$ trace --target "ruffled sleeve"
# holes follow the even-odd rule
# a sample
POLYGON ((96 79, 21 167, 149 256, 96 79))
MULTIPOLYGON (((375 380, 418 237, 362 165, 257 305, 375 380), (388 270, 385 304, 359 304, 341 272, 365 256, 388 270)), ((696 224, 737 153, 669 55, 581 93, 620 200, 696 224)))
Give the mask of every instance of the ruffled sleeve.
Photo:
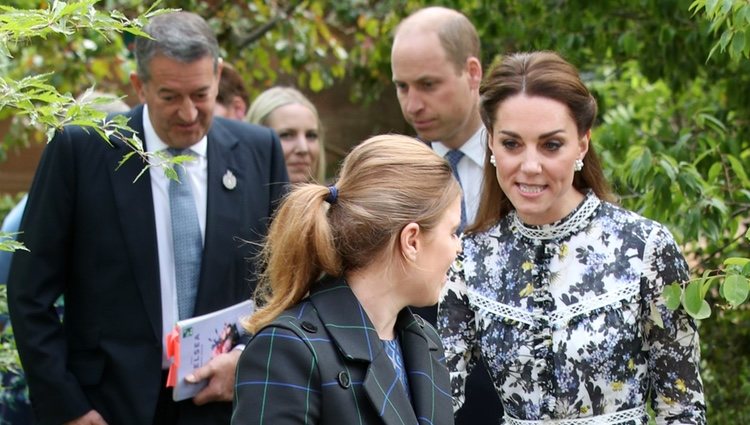
POLYGON ((682 307, 674 311, 667 308, 661 294, 666 285, 685 282, 689 279, 688 266, 673 238, 667 229, 657 223, 650 233, 645 247, 644 258, 644 271, 641 284, 641 291, 644 331, 644 350, 648 350, 648 368, 651 387, 651 400, 658 424, 706 424, 705 407, 702 382, 699 371, 700 355, 699 338, 695 323, 682 307))
POLYGON ((473 368, 478 358, 475 351, 479 349, 476 338, 475 312, 470 308, 463 266, 463 255, 459 255, 449 271, 447 283, 443 289, 438 308, 438 329, 442 339, 446 356, 446 363, 450 373, 454 412, 463 405, 465 398, 465 387, 467 376, 473 368))

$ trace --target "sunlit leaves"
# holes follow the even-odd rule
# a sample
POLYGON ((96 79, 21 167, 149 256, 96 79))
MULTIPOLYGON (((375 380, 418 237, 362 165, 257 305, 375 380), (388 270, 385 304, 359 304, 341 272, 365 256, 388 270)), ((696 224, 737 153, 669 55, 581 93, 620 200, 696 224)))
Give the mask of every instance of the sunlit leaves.
POLYGON ((91 29, 103 35, 114 32, 127 32, 137 35, 146 35, 140 30, 145 19, 165 11, 150 11, 145 15, 134 20, 130 20, 118 11, 108 12, 103 12, 94 7, 100 0, 82 0, 67 2, 54 0, 49 8, 43 9, 19 9, 8 6, 0 6, 0 48, 0 52, 9 56, 10 52, 6 48, 8 44, 32 37, 46 38, 50 33, 54 33, 69 36, 81 29, 91 29))
POLYGON ((710 29, 715 34, 720 34, 719 39, 710 51, 709 58, 714 57, 717 52, 728 53, 729 57, 736 61, 750 58, 750 2, 743 0, 695 0, 690 6, 690 11, 697 15, 703 16, 711 22, 710 29))
MULTIPOLYGON (((28 251, 28 249, 21 243, 15 240, 18 233, 14 233, 0 232, 0 251, 13 252, 17 250, 23 250, 28 251)), ((4 284, 6 282, 0 282, 0 284, 4 284)))

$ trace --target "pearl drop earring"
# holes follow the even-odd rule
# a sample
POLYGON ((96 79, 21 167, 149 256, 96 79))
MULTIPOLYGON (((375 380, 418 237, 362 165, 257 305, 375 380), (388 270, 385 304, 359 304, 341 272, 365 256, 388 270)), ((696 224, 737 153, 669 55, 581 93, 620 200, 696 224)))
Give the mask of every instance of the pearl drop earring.
POLYGON ((574 171, 580 171, 583 169, 584 165, 583 161, 580 159, 576 159, 574 163, 574 171))
POLYGON ((489 160, 490 163, 494 166, 496 166, 496 159, 494 155, 495 154, 491 154, 489 160))

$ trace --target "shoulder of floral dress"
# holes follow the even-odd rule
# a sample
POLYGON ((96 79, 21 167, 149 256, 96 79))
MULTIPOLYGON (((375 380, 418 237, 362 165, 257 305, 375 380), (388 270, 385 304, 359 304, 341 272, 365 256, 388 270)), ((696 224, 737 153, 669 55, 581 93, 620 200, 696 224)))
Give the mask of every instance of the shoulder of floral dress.
POLYGON ((656 232, 663 234, 665 233, 671 237, 669 230, 661 223, 620 206, 606 202, 602 202, 602 211, 598 217, 603 220, 610 220, 618 225, 624 231, 630 234, 639 234, 645 239, 656 232))

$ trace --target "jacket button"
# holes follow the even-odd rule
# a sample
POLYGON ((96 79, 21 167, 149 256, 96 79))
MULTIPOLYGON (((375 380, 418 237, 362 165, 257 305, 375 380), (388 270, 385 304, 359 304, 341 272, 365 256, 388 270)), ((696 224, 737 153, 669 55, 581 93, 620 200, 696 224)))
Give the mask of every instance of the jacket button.
POLYGON ((303 321, 301 324, 302 329, 310 333, 316 333, 317 331, 317 327, 313 324, 307 321, 303 321))
POLYGON ((345 389, 349 388, 351 384, 350 378, 347 372, 345 371, 340 371, 338 375, 338 381, 341 387, 345 389))

